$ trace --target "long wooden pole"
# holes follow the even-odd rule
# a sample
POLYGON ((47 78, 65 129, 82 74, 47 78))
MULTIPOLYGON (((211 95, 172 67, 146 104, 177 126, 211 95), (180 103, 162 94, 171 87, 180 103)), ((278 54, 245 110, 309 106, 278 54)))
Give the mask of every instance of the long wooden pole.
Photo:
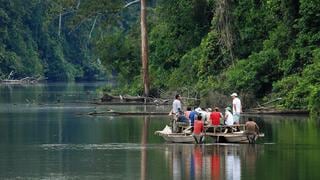
POLYGON ((148 41, 147 32, 146 13, 146 0, 141 0, 141 50, 142 68, 142 76, 144 88, 144 94, 146 97, 149 96, 150 86, 149 82, 148 67, 148 41))

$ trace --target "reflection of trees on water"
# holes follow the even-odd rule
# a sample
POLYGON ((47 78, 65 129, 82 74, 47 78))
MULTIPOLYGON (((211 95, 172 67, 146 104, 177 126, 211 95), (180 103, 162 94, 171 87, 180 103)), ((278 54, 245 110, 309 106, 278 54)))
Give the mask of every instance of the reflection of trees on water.
POLYGON ((141 140, 141 147, 142 145, 141 152, 141 161, 140 166, 141 180, 143 180, 147 179, 147 154, 146 147, 147 143, 148 127, 150 118, 149 116, 145 116, 144 119, 142 131, 141 140))

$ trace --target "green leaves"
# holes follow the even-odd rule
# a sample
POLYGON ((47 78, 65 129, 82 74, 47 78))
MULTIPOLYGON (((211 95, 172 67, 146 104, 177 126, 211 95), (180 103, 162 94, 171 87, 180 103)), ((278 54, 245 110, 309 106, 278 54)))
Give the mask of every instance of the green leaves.
POLYGON ((315 63, 309 65, 303 70, 301 75, 297 74, 289 76, 274 84, 274 89, 273 91, 276 96, 279 96, 284 98, 283 102, 285 107, 290 108, 301 108, 308 109, 312 112, 319 113, 319 108, 320 100, 317 96, 319 95, 320 79, 320 75, 319 71, 320 65, 320 50, 319 48, 313 52, 313 62, 315 63))
MULTIPOLYGON (((75 14, 76 5, 79 1, 73 0, 45 1, 31 0, 27 2, 16 0, 10 1, 1 1, 0 14, 0 44, 2 57, 0 69, 0 76, 6 76, 12 71, 14 71, 14 78, 22 78, 26 76, 46 76, 49 80, 70 81, 81 79, 95 79, 97 74, 102 74, 101 66, 92 57, 90 43, 88 40, 88 30, 87 26, 79 27, 76 32, 68 33, 72 30, 68 28, 68 22, 75 14)), ((81 1, 83 4, 87 1, 81 1)))

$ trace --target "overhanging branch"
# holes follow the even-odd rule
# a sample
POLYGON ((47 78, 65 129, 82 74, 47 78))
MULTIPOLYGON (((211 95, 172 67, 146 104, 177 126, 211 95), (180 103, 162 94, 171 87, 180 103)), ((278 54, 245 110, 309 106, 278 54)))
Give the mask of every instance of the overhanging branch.
POLYGON ((125 8, 136 3, 140 2, 140 0, 137 0, 130 2, 125 5, 124 8, 125 8))

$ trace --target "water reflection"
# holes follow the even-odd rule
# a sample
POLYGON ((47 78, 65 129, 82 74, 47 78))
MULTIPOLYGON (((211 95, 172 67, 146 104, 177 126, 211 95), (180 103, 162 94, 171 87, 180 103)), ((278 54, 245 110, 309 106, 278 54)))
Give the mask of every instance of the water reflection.
POLYGON ((169 121, 168 116, 94 116, 80 115, 94 110, 103 111, 110 108, 121 111, 135 111, 139 110, 154 111, 166 111, 166 106, 102 106, 96 107, 87 103, 72 103, 79 98, 84 101, 93 98, 96 85, 76 84, 51 84, 47 85, 19 87, 0 87, 0 179, 185 179, 189 180, 210 179, 320 179, 320 172, 317 167, 320 162, 320 126, 319 119, 311 119, 299 116, 259 116, 255 117, 266 137, 255 145, 239 144, 207 144, 203 145, 183 144, 169 144, 153 134, 156 130, 162 129, 169 121), (57 103, 58 98, 64 99, 64 101, 57 103))
POLYGON ((141 145, 143 148, 141 150, 141 163, 140 168, 141 176, 141 180, 145 180, 147 176, 147 167, 148 169, 147 162, 147 153, 146 146, 148 142, 147 143, 148 130, 150 118, 150 117, 145 116, 147 117, 144 117, 142 132, 141 139, 141 145))
POLYGON ((221 179, 221 177, 220 173, 221 175, 220 168, 221 170, 220 165, 221 167, 220 159, 219 148, 214 148, 212 153, 211 156, 211 170, 210 168, 211 172, 211 179, 217 179, 215 180, 221 179))
POLYGON ((225 163, 226 175, 226 179, 233 179, 237 180, 241 179, 241 167, 239 153, 240 148, 235 148, 233 145, 233 147, 226 149, 225 150, 225 163))
POLYGON ((263 148, 258 148, 264 145, 249 145, 245 144, 241 145, 218 144, 206 145, 174 145, 170 144, 167 148, 168 153, 166 156, 168 162, 170 162, 170 166, 172 179, 188 179, 192 180, 209 179, 233 179, 237 180, 240 179, 253 178, 257 176, 255 174, 256 170, 256 163, 257 157, 263 154, 263 148))
POLYGON ((245 162, 246 174, 249 177, 255 177, 256 163, 258 155, 263 153, 263 149, 258 150, 259 145, 253 144, 251 144, 246 146, 245 147, 243 154, 244 153, 243 161, 245 162))

